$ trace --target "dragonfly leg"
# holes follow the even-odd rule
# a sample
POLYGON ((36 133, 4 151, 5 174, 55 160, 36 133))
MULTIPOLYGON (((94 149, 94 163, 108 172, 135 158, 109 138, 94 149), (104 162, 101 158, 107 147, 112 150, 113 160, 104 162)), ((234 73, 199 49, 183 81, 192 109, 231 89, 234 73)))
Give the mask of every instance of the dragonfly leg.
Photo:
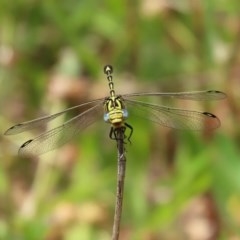
MULTIPOLYGON (((133 127, 127 123, 124 123, 124 124, 130 131, 128 138, 127 138, 129 143, 131 144, 131 140, 130 140, 133 133, 133 127)), ((126 128, 125 127, 125 129, 126 129, 126 128)))
POLYGON ((116 140, 116 137, 114 133, 114 129, 112 126, 109 133, 109 138, 113 140, 116 140))
POLYGON ((115 140, 121 140, 118 136, 118 131, 122 131, 122 132, 124 135, 124 139, 122 139, 123 141, 126 137, 125 134, 126 127, 124 126, 119 127, 121 128, 117 128, 111 127, 109 135, 110 139, 115 140))
MULTIPOLYGON (((115 140, 122 140, 120 139, 119 139, 118 134, 119 129, 124 135, 124 139, 123 139, 124 141, 127 137, 128 142, 131 144, 131 140, 130 140, 133 133, 133 127, 130 125, 126 123, 125 122, 123 127, 122 125, 120 128, 117 128, 111 127, 109 135, 110 139, 115 140), (130 129, 130 132, 128 137, 125 133, 127 128, 130 129)), ((126 144, 126 142, 123 143, 126 144)))

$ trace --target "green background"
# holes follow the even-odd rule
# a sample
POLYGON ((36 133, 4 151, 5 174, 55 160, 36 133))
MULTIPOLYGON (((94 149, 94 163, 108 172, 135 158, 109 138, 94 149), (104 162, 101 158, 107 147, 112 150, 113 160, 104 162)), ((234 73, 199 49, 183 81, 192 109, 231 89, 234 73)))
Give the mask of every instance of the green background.
MULTIPOLYGON (((239 126, 240 80, 240 0, 173 1, 155 0, 129 1, 55 0, 32 1, 28 0, 8 1, 1 0, 0 6, 0 129, 2 133, 11 126, 17 123, 60 111, 65 108, 108 95, 108 87, 103 68, 106 64, 114 65, 114 82, 117 93, 152 91, 168 92, 213 89, 224 91, 229 96, 225 101, 205 102, 178 101, 174 106, 209 111, 217 115, 221 120, 223 126, 215 131, 192 132, 171 130, 130 116, 128 122, 134 129, 131 145, 127 144, 127 167, 121 233, 120 239, 128 240, 183 239, 240 239, 240 130, 239 126)), ((35 158, 21 158, 17 156, 17 149, 23 142, 45 130, 62 123, 65 119, 61 119, 51 126, 44 126, 38 130, 14 136, 0 136, 0 239, 67 240, 103 240, 111 238, 115 198, 117 154, 116 143, 108 138, 110 126, 100 121, 87 129, 75 139, 57 150, 35 158)))

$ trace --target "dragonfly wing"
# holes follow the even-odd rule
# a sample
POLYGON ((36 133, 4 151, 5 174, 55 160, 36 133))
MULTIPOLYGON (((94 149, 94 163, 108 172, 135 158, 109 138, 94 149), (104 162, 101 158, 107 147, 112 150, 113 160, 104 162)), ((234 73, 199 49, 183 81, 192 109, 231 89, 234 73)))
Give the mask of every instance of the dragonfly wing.
POLYGON ((81 131, 88 126, 93 123, 103 114, 103 110, 102 103, 101 103, 87 110, 75 117, 66 122, 60 126, 46 132, 40 135, 34 139, 29 140, 22 145, 19 150, 19 155, 39 155, 49 151, 58 147, 66 143, 81 131))
POLYGON ((152 92, 140 93, 124 94, 122 95, 124 99, 126 99, 141 96, 141 97, 146 96, 164 97, 181 99, 188 100, 200 101, 207 100, 220 100, 226 98, 226 94, 220 91, 212 90, 209 90, 205 91, 201 91, 187 92, 169 93, 164 93, 152 92))
POLYGON ((205 129, 212 129, 216 128, 220 126, 220 120, 214 115, 210 113, 206 112, 201 112, 168 107, 145 103, 140 101, 130 100, 125 100, 125 101, 129 110, 129 114, 134 113, 132 114, 152 121, 164 126, 176 129, 200 130, 205 129))
POLYGON ((103 101, 103 99, 99 99, 92 101, 76 106, 69 108, 63 111, 59 112, 55 114, 50 115, 39 118, 29 121, 17 124, 8 129, 4 134, 5 135, 11 135, 20 133, 26 131, 42 126, 46 125, 49 122, 64 114, 73 110, 78 109, 84 108, 90 105, 90 106, 97 103, 98 102, 103 101))

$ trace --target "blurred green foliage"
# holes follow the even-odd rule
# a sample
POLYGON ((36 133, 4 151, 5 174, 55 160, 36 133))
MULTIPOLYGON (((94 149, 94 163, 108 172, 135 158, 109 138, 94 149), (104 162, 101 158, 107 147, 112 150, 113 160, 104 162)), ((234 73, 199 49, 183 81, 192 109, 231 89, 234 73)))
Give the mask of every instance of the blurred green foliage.
MULTIPOLYGON (((239 122, 240 74, 238 68, 240 60, 240 19, 239 14, 240 4, 239 0, 205 1, 156 1, 152 0, 132 1, 55 0, 49 1, 7 1, 1 0, 0 5, 0 124, 2 132, 13 124, 56 112, 69 106, 107 95, 107 85, 103 71, 103 65, 111 63, 114 67, 115 88, 124 91, 181 91, 211 89, 221 90, 228 94, 228 100, 201 104, 186 103, 181 107, 205 109, 219 116, 223 126, 215 132, 201 132, 197 133, 169 130, 130 116, 129 122, 134 128, 132 144, 127 146, 127 168, 121 234, 121 239, 127 240, 184 239, 240 239, 240 174, 239 147, 240 133, 239 122)), ((20 159, 16 154, 17 147, 35 133, 28 133, 18 136, 0 136, 0 239, 49 240, 110 239, 114 209, 116 180, 116 144, 108 138, 109 125, 99 122, 86 130, 76 139, 62 148, 35 159, 20 159)))

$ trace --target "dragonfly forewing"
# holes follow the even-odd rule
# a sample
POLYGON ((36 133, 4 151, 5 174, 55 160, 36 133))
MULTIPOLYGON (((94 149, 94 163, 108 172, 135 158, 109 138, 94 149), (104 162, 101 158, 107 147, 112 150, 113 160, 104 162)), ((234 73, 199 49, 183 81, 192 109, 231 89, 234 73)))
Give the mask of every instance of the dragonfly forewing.
POLYGON ((57 113, 32 120, 17 124, 8 129, 4 134, 5 135, 12 135, 21 133, 29 130, 43 126, 60 116, 61 116, 69 112, 78 109, 81 113, 81 108, 91 107, 91 105, 96 104, 99 102, 103 102, 103 99, 97 99, 92 101, 66 109, 63 111, 57 113))
POLYGON ((220 91, 212 90, 206 90, 208 91, 203 91, 183 92, 172 93, 152 92, 137 93, 125 94, 121 95, 126 99, 136 97, 147 96, 164 97, 180 99, 197 101, 214 100, 220 100, 226 98, 226 94, 220 91))
POLYGON ((39 155, 47 152, 61 146, 72 139, 75 135, 79 134, 82 130, 96 121, 102 116, 103 112, 102 101, 95 106, 85 111, 73 118, 61 125, 55 128, 44 133, 33 139, 26 141, 19 149, 19 155, 39 155))

